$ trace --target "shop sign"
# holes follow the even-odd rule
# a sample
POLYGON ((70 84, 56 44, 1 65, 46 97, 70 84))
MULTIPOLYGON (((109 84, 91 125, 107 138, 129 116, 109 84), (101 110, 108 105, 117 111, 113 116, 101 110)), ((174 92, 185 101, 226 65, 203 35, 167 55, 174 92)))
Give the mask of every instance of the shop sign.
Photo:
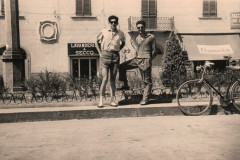
POLYGON ((226 55, 233 54, 233 51, 230 45, 228 44, 224 45, 197 45, 198 50, 200 54, 222 54, 226 55))
POLYGON ((231 18, 231 29, 240 29, 240 12, 232 12, 230 16, 231 18))
POLYGON ((71 56, 98 56, 98 52, 96 46, 95 48, 95 43, 68 43, 68 55, 71 56))

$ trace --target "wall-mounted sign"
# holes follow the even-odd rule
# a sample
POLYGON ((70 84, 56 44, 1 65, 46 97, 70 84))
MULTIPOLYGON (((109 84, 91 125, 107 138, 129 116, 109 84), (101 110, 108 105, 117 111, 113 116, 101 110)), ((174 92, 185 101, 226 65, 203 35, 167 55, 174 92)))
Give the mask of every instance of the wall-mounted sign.
POLYGON ((198 50, 200 54, 220 54, 229 55, 233 54, 233 51, 230 45, 228 44, 224 45, 197 45, 198 50))
POLYGON ((240 12, 233 12, 230 14, 231 20, 231 29, 240 29, 240 12))
POLYGON ((59 30, 56 22, 46 21, 42 22, 40 22, 40 26, 39 30, 40 34, 40 39, 42 42, 49 43, 53 43, 57 42, 59 34, 59 30))
POLYGON ((99 55, 96 46, 95 48, 95 43, 68 43, 68 55, 71 56, 97 56, 99 55))

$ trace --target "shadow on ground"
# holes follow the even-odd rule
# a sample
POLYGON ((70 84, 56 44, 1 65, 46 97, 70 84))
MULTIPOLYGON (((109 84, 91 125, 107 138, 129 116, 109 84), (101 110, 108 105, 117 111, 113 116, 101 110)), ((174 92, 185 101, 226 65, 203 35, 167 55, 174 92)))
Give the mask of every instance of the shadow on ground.
MULTIPOLYGON (((150 104, 165 103, 172 103, 176 96, 174 95, 152 95, 150 99, 150 104)), ((143 97, 142 95, 128 95, 130 96, 125 96, 125 99, 118 101, 119 105, 126 105, 139 104, 141 101, 143 97)))

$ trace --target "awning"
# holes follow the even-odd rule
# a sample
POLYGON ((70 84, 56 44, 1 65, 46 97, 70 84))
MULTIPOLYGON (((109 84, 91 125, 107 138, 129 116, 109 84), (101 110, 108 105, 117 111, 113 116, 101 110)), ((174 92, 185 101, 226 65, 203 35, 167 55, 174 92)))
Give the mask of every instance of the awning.
POLYGON ((185 51, 187 51, 189 60, 195 61, 196 60, 221 60, 225 59, 222 57, 227 56, 232 56, 234 60, 235 59, 240 59, 240 37, 238 34, 228 35, 181 35, 180 33, 183 42, 183 46, 185 51))

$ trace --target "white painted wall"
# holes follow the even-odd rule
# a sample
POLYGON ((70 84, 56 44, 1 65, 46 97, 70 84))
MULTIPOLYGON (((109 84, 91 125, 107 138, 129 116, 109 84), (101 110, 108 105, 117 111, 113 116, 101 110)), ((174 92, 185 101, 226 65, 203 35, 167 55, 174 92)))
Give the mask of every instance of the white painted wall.
MULTIPOLYGON (((126 34, 127 42, 127 46, 133 54, 133 50, 129 42, 130 38, 128 31, 128 18, 131 16, 141 16, 141 0, 92 0, 92 16, 97 18, 95 19, 79 19, 75 20, 71 17, 75 16, 75 0, 19 0, 19 11, 21 16, 24 16, 24 20, 20 20, 20 34, 21 46, 27 53, 31 55, 31 72, 39 72, 46 68, 51 71, 64 72, 69 72, 69 60, 67 50, 67 43, 80 43, 87 42, 92 43, 96 41, 96 36, 100 31, 103 28, 108 26, 107 17, 113 14, 119 16, 119 28, 126 34), (45 44, 40 41, 39 30, 40 21, 46 21, 47 20, 57 22, 60 30, 59 42, 52 44, 45 44)), ((202 0, 158 0, 158 17, 165 17, 174 16, 175 24, 177 31, 181 33, 221 33, 240 32, 240 29, 230 29, 230 12, 240 12, 240 0, 218 0, 218 16, 222 20, 200 20, 199 17, 202 17, 202 0)), ((0 47, 6 43, 6 37, 5 20, 0 18, 0 47)))

